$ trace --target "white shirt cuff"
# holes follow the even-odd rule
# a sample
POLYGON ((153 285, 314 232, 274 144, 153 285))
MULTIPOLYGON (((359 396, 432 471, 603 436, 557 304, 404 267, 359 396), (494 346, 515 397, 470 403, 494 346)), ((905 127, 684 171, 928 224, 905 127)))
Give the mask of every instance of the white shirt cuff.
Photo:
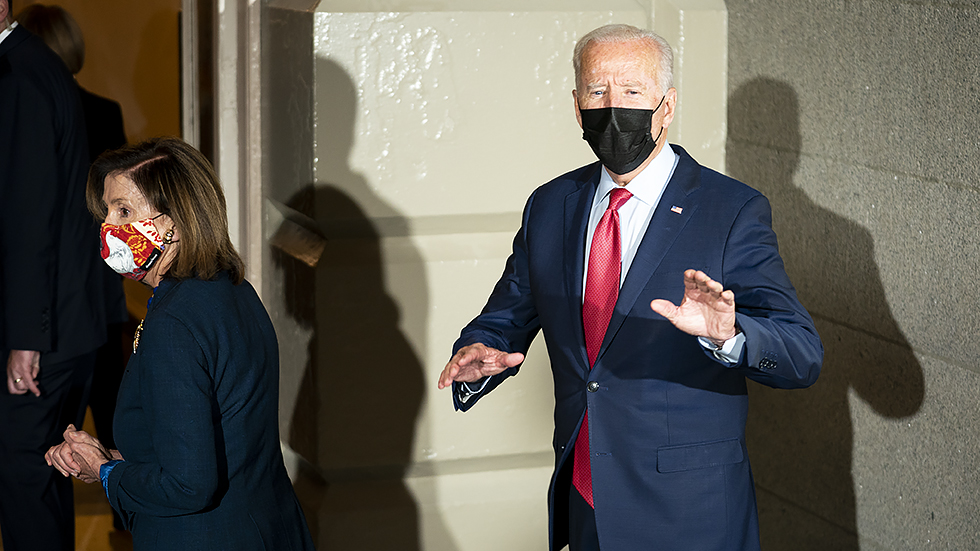
POLYGON ((738 363, 744 348, 745 336, 744 332, 741 332, 726 341, 720 348, 709 340, 703 337, 698 338, 699 342, 706 350, 710 351, 716 359, 728 365, 733 365, 738 363))
MULTIPOLYGON (((465 403, 473 396, 481 393, 489 381, 491 377, 484 377, 481 384, 480 383, 479 388, 475 389, 470 386, 471 383, 464 382, 460 382, 458 393, 458 398, 461 403, 465 403)), ((476 382, 472 383, 476 385, 476 382)))

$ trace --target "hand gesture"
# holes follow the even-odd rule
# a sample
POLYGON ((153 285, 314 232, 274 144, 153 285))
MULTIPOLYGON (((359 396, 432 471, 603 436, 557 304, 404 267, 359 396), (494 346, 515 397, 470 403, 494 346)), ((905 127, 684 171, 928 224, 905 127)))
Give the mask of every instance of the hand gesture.
POLYGON ((481 343, 478 343, 461 348, 448 362, 440 376, 438 385, 439 389, 450 386, 452 382, 474 382, 484 377, 498 374, 523 362, 525 354, 519 353, 507 353, 488 347, 481 343))
POLYGON ((735 327, 735 297, 732 291, 724 290, 723 286, 702 272, 689 269, 684 272, 685 293, 680 305, 676 306, 668 300, 658 299, 652 301, 650 306, 653 311, 663 316, 680 330, 691 335, 707 338, 719 346, 737 334, 735 327))
POLYGON ((10 394, 22 395, 29 391, 39 397, 40 391, 36 384, 36 378, 40 370, 39 364, 40 352, 28 350, 11 350, 7 360, 7 387, 10 394))

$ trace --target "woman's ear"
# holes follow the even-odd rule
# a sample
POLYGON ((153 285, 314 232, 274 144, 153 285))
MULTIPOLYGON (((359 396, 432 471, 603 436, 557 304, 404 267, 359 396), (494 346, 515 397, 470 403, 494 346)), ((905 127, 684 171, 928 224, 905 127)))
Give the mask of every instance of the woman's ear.
POLYGON ((163 236, 165 246, 179 241, 179 232, 174 221, 168 216, 168 215, 164 214, 153 221, 158 230, 163 236))

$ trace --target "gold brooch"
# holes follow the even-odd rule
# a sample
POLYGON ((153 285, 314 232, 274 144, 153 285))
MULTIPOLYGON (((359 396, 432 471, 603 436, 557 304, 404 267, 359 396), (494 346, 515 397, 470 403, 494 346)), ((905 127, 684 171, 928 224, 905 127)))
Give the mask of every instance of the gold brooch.
POLYGON ((136 330, 134 335, 133 348, 133 353, 136 353, 140 338, 141 333, 143 326, 144 320, 141 320, 136 330))

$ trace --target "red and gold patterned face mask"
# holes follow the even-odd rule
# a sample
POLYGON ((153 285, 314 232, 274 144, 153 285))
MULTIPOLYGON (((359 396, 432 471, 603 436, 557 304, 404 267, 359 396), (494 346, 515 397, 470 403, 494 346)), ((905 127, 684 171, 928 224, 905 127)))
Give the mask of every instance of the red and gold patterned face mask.
POLYGON ((163 214, 156 217, 140 220, 136 222, 119 226, 103 223, 101 229, 101 256, 111 269, 123 276, 140 282, 160 258, 166 245, 170 243, 169 234, 166 238, 160 235, 152 221, 163 214))

